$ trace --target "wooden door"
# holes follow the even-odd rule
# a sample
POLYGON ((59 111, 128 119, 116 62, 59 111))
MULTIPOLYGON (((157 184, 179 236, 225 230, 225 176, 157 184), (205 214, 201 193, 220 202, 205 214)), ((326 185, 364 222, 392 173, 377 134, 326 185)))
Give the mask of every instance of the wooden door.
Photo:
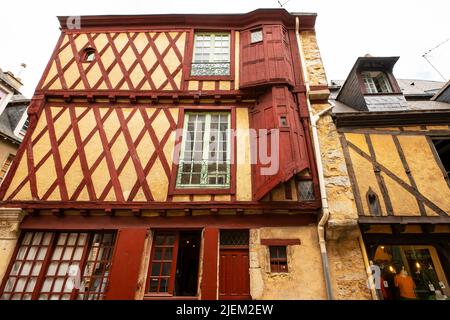
POLYGON ((249 252, 248 248, 221 248, 220 251, 219 295, 219 299, 224 300, 247 300, 251 299, 250 292, 249 265, 249 252))

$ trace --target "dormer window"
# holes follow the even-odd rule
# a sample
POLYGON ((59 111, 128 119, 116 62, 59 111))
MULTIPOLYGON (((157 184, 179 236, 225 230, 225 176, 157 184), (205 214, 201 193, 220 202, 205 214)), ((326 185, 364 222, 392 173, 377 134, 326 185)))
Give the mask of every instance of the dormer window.
POLYGON ((366 89, 366 93, 372 94, 381 93, 392 93, 392 89, 385 73, 383 72, 378 71, 376 72, 362 72, 362 75, 364 83, 366 89))

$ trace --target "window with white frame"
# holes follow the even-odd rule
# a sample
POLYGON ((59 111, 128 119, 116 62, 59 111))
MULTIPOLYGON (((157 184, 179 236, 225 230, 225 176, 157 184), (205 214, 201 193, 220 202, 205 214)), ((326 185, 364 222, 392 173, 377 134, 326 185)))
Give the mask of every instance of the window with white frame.
POLYGON ((177 187, 182 188, 199 188, 203 187, 226 188, 230 187, 230 149, 231 139, 230 122, 231 117, 230 112, 190 112, 185 114, 185 118, 183 134, 183 139, 177 178, 177 187))
POLYGON ((230 75, 230 33, 195 33, 194 45, 193 60, 191 70, 191 76, 225 76, 230 75))
POLYGON ((391 93, 392 91, 390 84, 386 75, 384 72, 363 72, 362 75, 364 83, 367 93, 391 93))
POLYGON ((14 131, 14 134, 18 137, 22 139, 23 139, 25 135, 29 125, 29 120, 27 112, 27 110, 25 110, 23 114, 14 131))

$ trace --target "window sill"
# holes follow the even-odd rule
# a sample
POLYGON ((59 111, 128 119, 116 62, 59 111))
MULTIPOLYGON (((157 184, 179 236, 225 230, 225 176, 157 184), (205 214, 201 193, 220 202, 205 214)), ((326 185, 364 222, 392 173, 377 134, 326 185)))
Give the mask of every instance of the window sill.
POLYGON ((403 95, 403 93, 401 92, 391 92, 387 93, 364 93, 365 96, 374 96, 391 95, 403 95))
POLYGON ((211 194, 218 195, 216 194, 227 195, 231 195, 235 193, 231 188, 210 188, 204 187, 202 188, 177 188, 173 190, 168 194, 171 195, 181 195, 202 194, 208 194, 213 195, 211 194))
POLYGON ((234 80, 234 76, 232 75, 204 75, 200 76, 188 75, 186 78, 186 80, 195 80, 200 81, 198 80, 213 81, 221 81, 219 80, 225 81, 229 81, 234 80))

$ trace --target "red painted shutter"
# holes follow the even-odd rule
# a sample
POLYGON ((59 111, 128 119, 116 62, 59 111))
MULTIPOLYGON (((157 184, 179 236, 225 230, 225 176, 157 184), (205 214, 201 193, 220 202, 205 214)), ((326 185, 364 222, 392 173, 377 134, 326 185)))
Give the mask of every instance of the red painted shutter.
POLYGON ((106 294, 106 300, 134 300, 136 291, 137 284, 147 232, 147 229, 143 228, 129 228, 125 229, 119 229, 112 263, 109 287, 106 294))
POLYGON ((300 121, 298 106, 294 100, 293 95, 286 86, 274 86, 270 91, 261 96, 258 105, 255 106, 251 112, 252 127, 257 131, 257 140, 252 142, 253 157, 257 160, 255 165, 253 165, 254 199, 259 200, 264 197, 267 193, 281 183, 289 180, 296 174, 309 167, 309 163, 303 126, 300 121), (279 143, 271 145, 271 129, 279 130, 279 143), (263 171, 274 165, 273 161, 278 161, 278 170, 270 174, 263 171), (265 165, 258 153, 262 153, 272 157, 272 161, 265 165), (286 125, 282 125, 281 117, 285 118, 286 125), (260 129, 268 129, 266 133, 260 129), (263 143, 265 139, 267 142, 266 146, 263 143))
POLYGON ((202 271, 201 290, 201 300, 217 300, 217 272, 218 252, 219 230, 215 228, 204 228, 204 238, 203 261, 202 271))
POLYGON ((294 84, 294 80, 292 62, 290 50, 289 38, 285 29, 280 25, 263 26, 263 41, 251 44, 251 30, 241 31, 240 38, 241 59, 240 86, 244 88, 267 83, 286 83, 292 85, 294 84))

